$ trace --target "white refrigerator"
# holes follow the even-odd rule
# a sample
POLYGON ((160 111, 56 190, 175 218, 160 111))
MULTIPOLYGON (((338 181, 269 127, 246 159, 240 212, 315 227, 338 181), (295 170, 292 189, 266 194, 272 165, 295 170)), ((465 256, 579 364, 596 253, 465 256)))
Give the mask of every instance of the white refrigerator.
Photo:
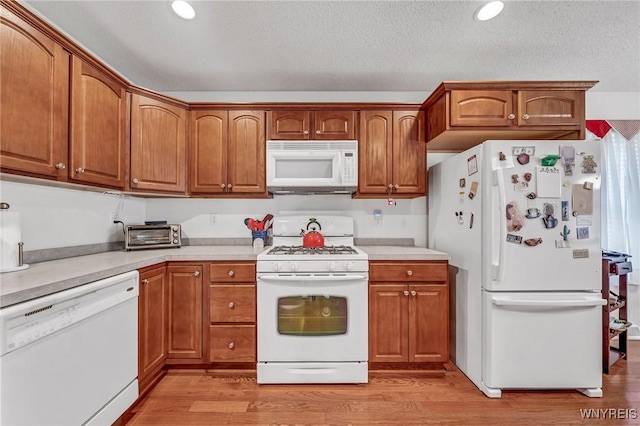
POLYGON ((591 397, 602 397, 602 306, 606 303, 601 294, 600 192, 601 178, 600 141, 550 141, 515 140, 511 141, 488 141, 447 159, 429 169, 428 216, 428 247, 451 254, 450 264, 455 275, 451 282, 451 351, 454 362, 480 390, 490 397, 500 397, 503 389, 576 389, 591 397))

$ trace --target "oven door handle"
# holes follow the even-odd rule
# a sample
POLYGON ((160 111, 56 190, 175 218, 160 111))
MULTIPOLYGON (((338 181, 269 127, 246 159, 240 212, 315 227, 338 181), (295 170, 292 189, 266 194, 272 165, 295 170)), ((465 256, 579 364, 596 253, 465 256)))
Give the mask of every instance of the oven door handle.
POLYGON ((282 282, 301 281, 301 280, 308 281, 348 281, 367 280, 367 276, 363 275, 316 275, 311 274, 307 275, 258 275, 257 278, 264 281, 275 281, 282 282))

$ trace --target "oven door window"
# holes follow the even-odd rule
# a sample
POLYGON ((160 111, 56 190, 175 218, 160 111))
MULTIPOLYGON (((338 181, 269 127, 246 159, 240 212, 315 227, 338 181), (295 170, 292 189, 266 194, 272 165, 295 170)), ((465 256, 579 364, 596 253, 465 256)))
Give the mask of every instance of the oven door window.
POLYGON ((154 229, 149 229, 129 230, 129 237, 130 245, 137 245, 160 244, 171 244, 170 231, 168 228, 158 228, 154 229))
POLYGON ((321 336, 347 334, 347 299, 343 297, 323 295, 307 295, 301 296, 282 297, 278 299, 278 333, 284 335, 309 336, 321 336))

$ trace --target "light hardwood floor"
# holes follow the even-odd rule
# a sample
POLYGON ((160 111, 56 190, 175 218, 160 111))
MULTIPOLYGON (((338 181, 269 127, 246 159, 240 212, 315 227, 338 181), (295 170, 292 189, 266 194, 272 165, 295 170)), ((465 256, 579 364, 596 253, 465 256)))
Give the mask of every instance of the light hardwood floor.
POLYGON ((254 372, 230 372, 195 370, 171 370, 149 394, 128 414, 127 425, 280 425, 285 424, 326 425, 394 425, 423 424, 472 425, 597 425, 606 424, 625 425, 640 425, 640 340, 629 343, 630 358, 613 366, 609 375, 603 375, 604 398, 589 398, 575 391, 504 391, 502 399, 488 399, 459 370, 442 372, 370 373, 370 383, 362 385, 257 385, 254 372), (600 419, 582 419, 581 410, 597 409, 600 419))

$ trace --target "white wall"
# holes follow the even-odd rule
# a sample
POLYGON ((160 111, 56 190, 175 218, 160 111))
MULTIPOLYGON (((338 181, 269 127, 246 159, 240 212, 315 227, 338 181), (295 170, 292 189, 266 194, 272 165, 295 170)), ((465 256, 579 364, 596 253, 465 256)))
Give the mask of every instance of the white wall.
POLYGON ((10 182, 3 180, 0 184, 0 201, 10 203, 10 211, 21 212, 21 233, 25 251, 92 244, 97 244, 123 240, 122 226, 110 224, 110 213, 119 211, 121 221, 142 223, 145 216, 145 199, 126 197, 83 190, 44 186, 24 183, 10 182))
POLYGON ((147 199, 146 204, 146 220, 164 220, 182 225, 184 236, 190 238, 250 238, 250 232, 244 224, 244 218, 249 217, 261 219, 268 213, 275 215, 286 214, 342 214, 354 217, 356 238, 414 238, 416 245, 426 247, 426 196, 413 199, 397 199, 395 206, 388 206, 386 199, 365 200, 353 199, 347 195, 318 195, 308 196, 290 195, 280 196, 276 195, 273 199, 247 200, 215 199, 147 199), (383 216, 379 224, 374 223, 373 213, 375 209, 381 209, 383 216))

